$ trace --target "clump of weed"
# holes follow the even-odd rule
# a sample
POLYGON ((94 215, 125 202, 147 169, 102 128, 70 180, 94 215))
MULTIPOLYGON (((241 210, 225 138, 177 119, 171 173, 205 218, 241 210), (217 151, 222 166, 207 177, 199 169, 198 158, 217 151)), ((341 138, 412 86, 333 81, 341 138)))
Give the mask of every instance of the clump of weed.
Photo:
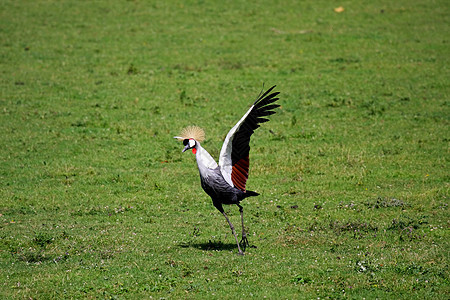
POLYGON ((60 241, 69 239, 70 237, 66 231, 60 232, 58 233, 46 231, 36 231, 31 239, 15 238, 12 236, 8 236, 7 238, 1 237, 3 240, 3 244, 14 259, 20 262, 24 262, 28 264, 38 264, 51 261, 57 263, 66 260, 69 256, 68 250, 61 247, 53 246, 60 241))
POLYGON ((313 280, 308 277, 306 277, 302 275, 295 275, 291 280, 292 283, 297 284, 302 284, 300 285, 308 284, 313 282, 313 280))
POLYGON ((355 210, 356 208, 356 204, 352 202, 348 203, 345 203, 341 201, 338 205, 338 208, 341 209, 348 209, 355 210))
POLYGON ((372 233, 376 233, 378 231, 378 227, 368 222, 356 221, 347 221, 331 220, 327 222, 320 222, 316 221, 312 222, 308 229, 311 232, 325 232, 323 233, 331 232, 337 235, 342 235, 350 233, 353 234, 353 238, 362 238, 372 233))
POLYGON ((106 206, 102 207, 98 206, 93 207, 81 208, 71 213, 72 216, 111 216, 117 214, 123 214, 127 212, 131 211, 135 208, 134 207, 129 205, 125 206, 120 206, 113 208, 115 207, 106 206))
POLYGON ((327 60, 332 63, 341 63, 345 64, 358 63, 360 62, 360 60, 359 58, 351 57, 343 58, 345 57, 340 57, 336 58, 327 60))
POLYGON ((54 239, 50 234, 42 232, 37 232, 39 233, 36 233, 34 238, 33 241, 35 244, 42 248, 51 243, 55 240, 54 239))
POLYGON ((409 264, 400 264, 396 265, 394 269, 398 274, 405 275, 413 275, 417 276, 418 275, 422 275, 428 273, 428 270, 427 270, 422 266, 415 263, 411 263, 409 264))
POLYGON ((19 261, 21 261, 29 263, 37 263, 46 261, 50 259, 50 257, 46 256, 42 253, 42 249, 38 249, 31 247, 30 248, 24 249, 22 248, 15 252, 14 255, 19 261))
POLYGON ((143 291, 158 292, 165 290, 169 290, 174 288, 177 284, 177 278, 169 276, 160 276, 153 282, 143 287, 142 288, 143 291))
POLYGON ((297 226, 296 225, 288 224, 283 230, 282 234, 280 236, 280 241, 281 241, 283 245, 294 245, 298 244, 300 240, 299 237, 300 236, 304 233, 304 230, 297 226))
POLYGON ((353 221, 344 222, 338 221, 330 221, 329 225, 329 229, 330 229, 338 235, 348 232, 353 233, 353 237, 356 238, 360 238, 366 235, 371 232, 376 232, 378 231, 378 227, 367 222, 353 221))
POLYGON ((39 263, 47 261, 52 260, 57 257, 51 253, 47 253, 46 249, 48 245, 53 243, 57 238, 53 236, 47 232, 36 232, 34 238, 30 241, 21 245, 15 245, 11 244, 9 248, 11 254, 19 261, 30 263, 39 263))
POLYGON ((376 259, 371 259, 365 258, 367 259, 357 260, 355 263, 354 270, 360 273, 369 272, 373 273, 374 272, 379 271, 382 265, 376 262, 376 259))
POLYGON ((188 95, 186 91, 184 90, 183 89, 180 93, 179 98, 180 102, 185 106, 193 106, 194 104, 194 99, 188 95))
POLYGON ((194 226, 192 233, 189 234, 192 235, 194 237, 196 237, 200 235, 201 234, 200 229, 196 226, 194 226))
POLYGON ((446 203, 440 202, 442 203, 437 204, 435 207, 435 208, 444 210, 448 209, 448 204, 446 203))
POLYGON ((371 99, 366 101, 361 104, 361 107, 366 110, 368 115, 371 116, 379 116, 383 115, 386 110, 386 106, 385 103, 378 99, 371 99))
POLYGON ((132 64, 130 64, 127 70, 127 74, 130 75, 134 75, 139 73, 138 69, 132 64))
POLYGON ((402 230, 408 227, 411 227, 415 229, 419 229, 423 224, 428 224, 427 217, 428 219, 428 217, 424 215, 416 219, 406 216, 401 216, 401 217, 397 219, 393 218, 391 226, 387 229, 394 230, 402 230))
POLYGON ((352 106, 353 102, 351 99, 347 99, 342 97, 335 97, 326 105, 329 107, 338 108, 336 107, 348 106, 348 107, 352 106))
POLYGON ((417 219, 412 218, 403 216, 397 219, 393 219, 391 224, 387 229, 399 233, 399 241, 407 240, 411 241, 421 239, 426 235, 420 233, 419 230, 423 224, 429 223, 426 221, 427 217, 423 216, 417 219))
POLYGON ((323 209, 323 207, 321 203, 315 204, 314 202, 314 205, 313 209, 315 210, 319 210, 323 209))
POLYGON ((399 207, 403 208, 405 207, 409 207, 409 204, 406 203, 402 200, 395 198, 391 198, 383 197, 385 198, 379 197, 378 196, 376 200, 366 202, 365 205, 369 208, 376 208, 374 209, 393 207, 399 207))

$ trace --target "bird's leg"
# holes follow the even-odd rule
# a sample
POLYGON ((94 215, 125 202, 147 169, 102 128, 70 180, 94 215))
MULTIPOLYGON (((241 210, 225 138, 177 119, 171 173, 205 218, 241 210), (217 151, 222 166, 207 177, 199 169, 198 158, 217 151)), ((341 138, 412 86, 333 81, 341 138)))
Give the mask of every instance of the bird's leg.
POLYGON ((246 247, 249 246, 249 242, 248 242, 244 225, 243 208, 243 207, 238 204, 237 205, 239 208, 240 213, 241 217, 242 229, 242 239, 240 243, 245 251, 246 247))
POLYGON ((231 229, 233 234, 238 247, 239 253, 239 255, 244 255, 244 254, 240 247, 235 231, 234 227, 227 216, 223 210, 222 213, 226 219, 231 229))

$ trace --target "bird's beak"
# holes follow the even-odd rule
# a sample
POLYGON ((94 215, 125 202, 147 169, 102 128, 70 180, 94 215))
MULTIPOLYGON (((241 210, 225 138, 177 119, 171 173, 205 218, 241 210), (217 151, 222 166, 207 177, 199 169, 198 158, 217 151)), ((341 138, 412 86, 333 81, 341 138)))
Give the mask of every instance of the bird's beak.
POLYGON ((188 144, 187 144, 182 151, 183 152, 184 152, 189 149, 190 145, 188 144))

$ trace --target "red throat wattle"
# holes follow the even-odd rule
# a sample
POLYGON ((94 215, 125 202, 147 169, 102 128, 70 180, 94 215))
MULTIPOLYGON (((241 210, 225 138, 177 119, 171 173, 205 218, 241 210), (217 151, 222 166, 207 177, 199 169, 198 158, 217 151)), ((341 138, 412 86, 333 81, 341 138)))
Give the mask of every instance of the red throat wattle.
POLYGON ((198 153, 197 152, 197 149, 196 148, 192 148, 193 155, 194 154, 198 153))

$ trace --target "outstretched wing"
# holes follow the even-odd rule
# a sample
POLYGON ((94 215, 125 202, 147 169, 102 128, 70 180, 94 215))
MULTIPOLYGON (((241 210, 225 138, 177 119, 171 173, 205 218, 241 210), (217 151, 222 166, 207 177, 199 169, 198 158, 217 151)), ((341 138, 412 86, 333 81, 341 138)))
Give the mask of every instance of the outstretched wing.
POLYGON ((246 191, 246 183, 248 178, 249 164, 250 138, 254 131, 263 123, 269 121, 265 117, 275 113, 274 109, 280 106, 272 103, 278 100, 277 96, 279 92, 270 93, 276 87, 273 86, 257 99, 249 110, 229 132, 226 137, 220 153, 219 161, 220 171, 227 182, 231 185, 243 191, 246 191))

